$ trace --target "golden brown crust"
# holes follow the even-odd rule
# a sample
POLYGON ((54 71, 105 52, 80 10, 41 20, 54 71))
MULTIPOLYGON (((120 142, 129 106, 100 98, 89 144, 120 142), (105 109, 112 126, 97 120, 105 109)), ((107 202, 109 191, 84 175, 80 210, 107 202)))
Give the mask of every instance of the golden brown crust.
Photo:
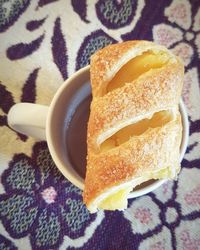
POLYGON ((91 152, 89 152, 88 158, 87 173, 85 181, 86 185, 83 196, 85 205, 88 205, 99 195, 114 185, 118 185, 124 182, 143 175, 147 172, 161 169, 171 165, 175 166, 179 165, 179 148, 181 141, 182 130, 180 114, 178 114, 177 119, 169 123, 162 127, 151 129, 141 136, 137 136, 132 138, 127 142, 107 152, 96 155, 91 152))
MULTIPOLYGON (((167 51, 166 47, 161 46, 149 41, 136 40, 132 41, 128 41, 120 43, 109 45, 105 48, 101 49, 91 56, 90 73, 92 89, 93 96, 101 96, 103 91, 107 84, 111 79, 122 66, 131 59, 141 54, 146 51, 150 50, 159 51, 159 50, 163 51, 167 51)), ((171 55, 168 50, 169 55, 171 55)))
POLYGON ((98 150, 98 145, 97 140, 99 135, 113 127, 132 117, 142 116, 147 113, 151 113, 171 108, 179 103, 182 88, 183 78, 183 65, 178 61, 177 63, 170 63, 161 68, 152 70, 144 74, 133 82, 126 84, 122 87, 112 91, 102 97, 93 97, 90 116, 88 126, 88 146, 98 150))
POLYGON ((113 187, 143 175, 147 172, 164 168, 170 166, 178 167, 179 163, 179 149, 181 141, 181 134, 182 128, 179 110, 176 114, 175 118, 161 127, 150 128, 141 135, 132 137, 124 143, 108 150, 104 152, 100 150, 99 145, 113 134, 125 126, 142 119, 146 118, 158 111, 172 109, 177 109, 182 89, 184 70, 183 66, 179 59, 165 48, 148 41, 129 41, 122 43, 108 46, 94 54, 91 59, 91 67, 90 69, 93 100, 91 104, 91 111, 88 126, 88 132, 87 141, 88 145, 87 168, 84 191, 83 196, 85 204, 89 207, 101 195, 113 187), (136 79, 106 93, 107 85, 120 69, 124 65, 133 58, 151 50, 154 51, 163 51, 168 55, 169 59, 162 67, 152 69, 141 75, 136 79))

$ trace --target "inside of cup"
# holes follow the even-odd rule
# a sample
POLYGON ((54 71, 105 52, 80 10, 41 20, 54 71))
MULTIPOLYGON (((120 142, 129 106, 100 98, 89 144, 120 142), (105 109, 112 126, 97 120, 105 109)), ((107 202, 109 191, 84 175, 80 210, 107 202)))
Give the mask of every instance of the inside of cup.
POLYGON ((86 166, 87 144, 87 124, 89 117, 90 104, 92 99, 91 93, 90 95, 86 95, 79 105, 76 109, 73 116, 72 117, 68 127, 66 131, 66 135, 65 136, 66 142, 65 146, 67 150, 68 154, 69 161, 70 161, 72 165, 81 177, 81 178, 85 179, 86 171, 86 166))
MULTIPOLYGON (((83 184, 86 172, 87 138, 87 124, 89 116, 90 108, 90 104, 92 99, 91 94, 89 70, 79 74, 70 81, 70 84, 66 86, 66 91, 62 91, 61 95, 53 113, 54 120, 52 130, 54 144, 56 145, 57 152, 58 156, 61 160, 63 165, 70 170, 75 179, 79 179, 83 184)), ((163 183, 163 180, 150 180, 145 182, 140 185, 135 187, 132 193, 136 193, 141 190, 153 189, 163 183)), ((183 140, 180 149, 182 156, 185 149, 185 143, 183 140)), ((180 108, 181 116, 184 117, 185 113, 183 111, 183 103, 181 103, 180 108)), ((183 118, 183 139, 184 138, 186 131, 184 120, 183 118)), ((61 171, 67 178, 67 171, 61 170, 61 171)), ((136 196, 131 195, 132 198, 136 196)))
POLYGON ((81 189, 83 189, 86 169, 86 137, 87 123, 89 115, 89 108, 91 100, 91 91, 89 77, 89 69, 88 67, 77 72, 68 80, 62 86, 58 91, 55 97, 55 101, 56 105, 53 105, 51 113, 49 117, 49 132, 51 135, 50 142, 48 141, 50 152, 57 166, 64 176, 75 185, 81 189))

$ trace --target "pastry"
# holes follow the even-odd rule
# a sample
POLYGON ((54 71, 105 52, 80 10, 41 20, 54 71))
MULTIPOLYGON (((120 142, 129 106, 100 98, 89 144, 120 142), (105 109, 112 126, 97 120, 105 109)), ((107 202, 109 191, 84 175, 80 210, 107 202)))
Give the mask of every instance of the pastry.
POLYGON ((179 161, 182 132, 182 127, 181 118, 178 106, 182 89, 184 73, 184 67, 181 60, 164 47, 148 41, 128 41, 108 46, 96 52, 91 58, 90 73, 93 99, 91 103, 88 125, 87 138, 88 153, 87 158, 87 169, 83 196, 83 200, 90 212, 95 212, 100 209, 113 210, 124 210, 127 206, 127 195, 138 185, 152 179, 175 179, 180 169, 180 161, 179 161))

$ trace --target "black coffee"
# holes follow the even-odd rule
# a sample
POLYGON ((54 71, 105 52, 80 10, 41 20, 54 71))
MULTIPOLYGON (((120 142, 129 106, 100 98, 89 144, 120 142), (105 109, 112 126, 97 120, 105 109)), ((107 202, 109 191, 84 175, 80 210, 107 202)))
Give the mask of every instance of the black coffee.
POLYGON ((87 125, 89 117, 91 98, 92 100, 91 94, 90 96, 83 100, 76 109, 71 119, 69 126, 67 130, 66 139, 66 144, 68 151, 68 156, 71 163, 75 169, 82 178, 85 178, 86 170, 86 166, 87 144, 87 125))

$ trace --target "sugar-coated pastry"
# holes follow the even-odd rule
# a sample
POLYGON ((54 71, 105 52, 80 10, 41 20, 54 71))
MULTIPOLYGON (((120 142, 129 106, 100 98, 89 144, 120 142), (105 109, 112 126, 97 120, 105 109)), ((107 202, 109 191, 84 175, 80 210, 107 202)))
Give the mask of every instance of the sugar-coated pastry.
POLYGON ((127 195, 138 185, 152 179, 175 179, 180 169, 180 161, 179 161, 182 132, 182 127, 181 118, 178 106, 182 89, 184 73, 184 67, 181 61, 168 50, 164 47, 148 41, 128 41, 108 46, 96 52, 91 58, 90 73, 93 99, 91 104, 87 138, 88 151, 87 160, 87 170, 83 195, 83 200, 90 212, 95 212, 99 209, 116 210, 124 210, 127 206, 127 195))

